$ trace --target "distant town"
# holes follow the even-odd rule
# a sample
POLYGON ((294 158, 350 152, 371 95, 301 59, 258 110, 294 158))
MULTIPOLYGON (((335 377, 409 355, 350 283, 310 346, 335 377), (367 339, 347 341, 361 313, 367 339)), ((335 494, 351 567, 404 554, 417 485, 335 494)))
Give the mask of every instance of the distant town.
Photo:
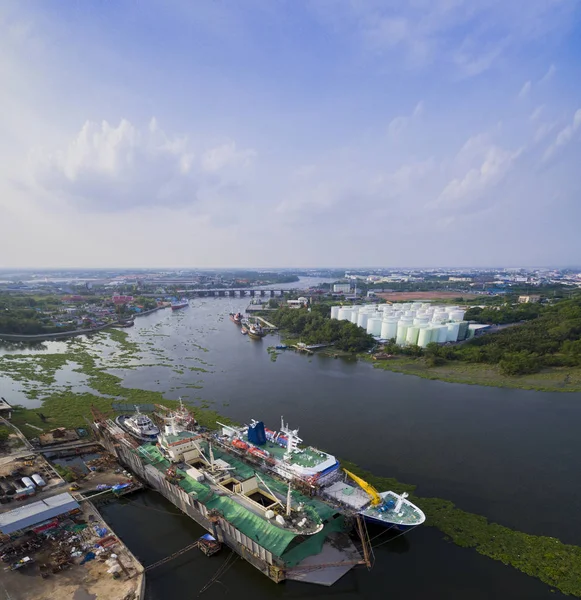
POLYGON ((308 295, 338 298, 350 301, 377 296, 395 301, 420 300, 431 298, 461 301, 486 296, 518 295, 518 302, 535 302, 544 297, 557 297, 581 286, 581 272, 576 269, 535 269, 513 268, 491 269, 391 269, 231 270, 202 271, 198 270, 40 270, 0 272, 0 334, 32 335, 97 329, 112 325, 131 326, 133 316, 167 306, 174 299, 183 295, 227 295, 272 296, 285 294, 287 298, 299 298, 298 291, 307 289, 308 295))

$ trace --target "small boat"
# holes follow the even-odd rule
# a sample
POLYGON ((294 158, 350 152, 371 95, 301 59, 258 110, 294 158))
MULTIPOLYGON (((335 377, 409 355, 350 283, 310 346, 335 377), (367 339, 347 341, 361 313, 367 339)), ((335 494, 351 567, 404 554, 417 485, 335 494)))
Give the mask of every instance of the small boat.
POLYGON ((278 350, 284 350, 288 348, 288 346, 283 344, 279 344, 278 346, 277 344, 275 348, 278 350))
POLYGON ((248 330, 246 326, 242 326, 241 331, 242 335, 246 335, 248 334, 248 330))
POLYGON ((119 427, 140 441, 156 441, 160 431, 154 424, 148 416, 141 413, 138 406, 136 406, 136 411, 133 416, 121 415, 116 418, 115 421, 119 427))
POLYGON ((266 334, 263 329, 259 324, 250 324, 248 329, 248 333, 249 337, 253 339, 258 340, 262 339, 266 334))
POLYGON ((398 494, 392 491, 379 493, 373 486, 354 474, 347 470, 343 469, 348 476, 352 479, 368 494, 370 501, 368 505, 358 512, 368 521, 404 532, 424 523, 426 517, 422 510, 408 500, 407 499, 408 493, 398 494))
POLYGON ((242 324, 243 315, 239 312, 238 311, 237 313, 231 313, 229 314, 230 318, 235 324, 240 325, 242 324))
POLYGON ((171 308, 172 310, 176 310, 184 308, 188 306, 189 306, 189 301, 188 299, 184 297, 179 300, 175 299, 171 302, 171 308))

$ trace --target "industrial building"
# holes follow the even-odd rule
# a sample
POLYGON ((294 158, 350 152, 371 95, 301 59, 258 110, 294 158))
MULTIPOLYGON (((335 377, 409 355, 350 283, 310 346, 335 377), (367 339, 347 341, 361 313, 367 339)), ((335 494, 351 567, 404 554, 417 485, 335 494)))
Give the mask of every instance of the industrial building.
POLYGON ((333 292, 336 293, 350 293, 351 289, 351 284, 349 283, 335 283, 333 286, 333 292))
POLYGON ((331 318, 341 320, 347 320, 363 328, 376 338, 385 340, 394 339, 398 345, 418 345, 425 348, 431 342, 439 343, 454 342, 473 337, 474 331, 464 319, 465 310, 457 306, 415 302, 398 304, 335 306, 331 307, 331 318))

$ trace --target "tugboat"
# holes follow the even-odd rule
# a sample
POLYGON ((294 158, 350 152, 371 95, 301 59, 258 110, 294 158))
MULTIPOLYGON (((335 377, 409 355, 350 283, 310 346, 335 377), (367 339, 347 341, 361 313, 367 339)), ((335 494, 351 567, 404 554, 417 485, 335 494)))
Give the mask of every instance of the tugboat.
POLYGON ((248 334, 251 339, 258 340, 262 339, 266 334, 266 333, 262 327, 258 324, 250 324, 248 328, 248 334))
POLYGON ((239 312, 235 313, 230 313, 229 315, 231 320, 237 325, 241 325, 242 323, 242 314, 239 312))
POLYGON ((144 441, 155 442, 160 432, 159 428, 155 426, 149 417, 141 413, 138 406, 136 406, 136 411, 133 416, 121 415, 116 418, 115 421, 122 429, 140 441, 144 441))

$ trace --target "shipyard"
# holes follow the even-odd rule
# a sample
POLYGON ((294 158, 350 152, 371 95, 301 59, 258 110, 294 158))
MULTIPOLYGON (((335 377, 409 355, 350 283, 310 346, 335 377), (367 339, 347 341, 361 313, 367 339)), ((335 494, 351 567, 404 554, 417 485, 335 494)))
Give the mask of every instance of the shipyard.
POLYGON ((389 490, 379 494, 373 487, 351 473, 342 471, 335 457, 312 447, 302 448, 298 430, 290 429, 282 419, 279 433, 266 428, 262 422, 252 421, 249 426, 241 427, 220 424, 220 431, 212 432, 197 427, 191 412, 181 403, 178 410, 155 413, 162 426, 158 428, 138 411, 135 417, 149 434, 158 431, 157 442, 145 441, 141 432, 132 433, 95 411, 93 425, 97 439, 142 481, 160 493, 182 511, 206 529, 216 544, 224 544, 276 583, 289 579, 328 586, 332 585, 358 564, 372 569, 373 555, 365 522, 367 518, 403 534, 424 522, 426 516, 403 496, 389 490), (355 483, 354 487, 345 481, 347 474, 355 483))

